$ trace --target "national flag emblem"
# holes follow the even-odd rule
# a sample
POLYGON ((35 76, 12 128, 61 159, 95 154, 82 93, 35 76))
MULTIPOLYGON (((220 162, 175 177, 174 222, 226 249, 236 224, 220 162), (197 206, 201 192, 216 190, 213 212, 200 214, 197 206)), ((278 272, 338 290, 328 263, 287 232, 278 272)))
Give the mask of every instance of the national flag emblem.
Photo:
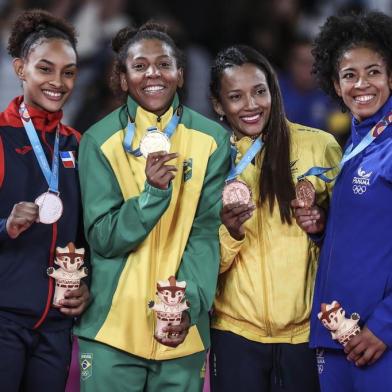
POLYGON ((75 168, 76 166, 75 151, 60 151, 60 156, 64 167, 67 168, 75 168))

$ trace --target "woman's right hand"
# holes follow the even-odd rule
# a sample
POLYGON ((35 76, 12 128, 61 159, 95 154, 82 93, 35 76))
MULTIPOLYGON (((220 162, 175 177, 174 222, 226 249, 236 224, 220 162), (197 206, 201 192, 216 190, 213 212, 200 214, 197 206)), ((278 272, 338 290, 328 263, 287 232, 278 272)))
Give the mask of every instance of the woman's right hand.
POLYGON ((6 225, 6 229, 9 236, 13 239, 17 238, 21 233, 29 228, 33 223, 37 221, 38 217, 39 209, 38 205, 32 202, 20 202, 14 205, 10 215, 7 220, 6 225))
POLYGON ((225 226, 233 238, 239 241, 243 239, 245 235, 244 222, 251 218, 252 214, 255 209, 255 204, 245 204, 235 203, 233 204, 229 204, 224 206, 221 212, 221 218, 222 222, 225 226))
POLYGON ((319 206, 315 205, 309 208, 304 208, 304 202, 297 199, 291 200, 291 207, 293 208, 296 221, 299 227, 304 231, 309 234, 318 234, 323 232, 325 225, 325 211, 321 208, 319 206))
POLYGON ((148 183, 153 187, 165 190, 168 189, 171 180, 175 177, 176 167, 172 165, 165 165, 165 163, 179 156, 177 153, 168 153, 161 151, 158 152, 150 153, 147 158, 145 171, 148 183))

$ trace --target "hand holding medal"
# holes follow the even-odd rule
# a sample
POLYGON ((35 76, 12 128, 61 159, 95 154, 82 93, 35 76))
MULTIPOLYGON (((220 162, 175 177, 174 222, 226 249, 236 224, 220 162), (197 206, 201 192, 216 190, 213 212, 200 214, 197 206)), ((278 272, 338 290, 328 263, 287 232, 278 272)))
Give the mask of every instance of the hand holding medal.
POLYGON ((37 221, 39 212, 38 207, 35 203, 29 202, 22 202, 15 204, 7 220, 6 227, 7 232, 9 236, 13 239, 17 238, 21 233, 28 229, 31 225, 37 221))
POLYGON ((248 219, 250 219, 256 206, 252 203, 246 204, 237 203, 232 204, 228 204, 224 206, 221 212, 221 218, 222 222, 229 232, 231 237, 239 241, 243 239, 245 234, 245 229, 243 225, 248 219))
POLYGON ((245 169, 263 147, 264 143, 261 137, 258 137, 240 160, 236 166, 235 163, 237 150, 232 141, 231 154, 231 160, 232 166, 222 193, 222 198, 223 208, 221 214, 221 220, 233 238, 237 240, 241 240, 244 238, 245 232, 243 225, 246 220, 250 219, 255 209, 251 195, 252 195, 251 190, 246 183, 237 179, 237 178, 245 169))
POLYGON ((311 182, 305 178, 299 180, 295 187, 296 199, 291 202, 291 206, 294 210, 295 219, 299 227, 307 233, 310 234, 315 234, 320 233, 324 230, 325 222, 325 214, 324 210, 315 204, 316 192, 311 182))
POLYGON ((161 189, 168 189, 171 180, 173 180, 175 176, 175 173, 178 169, 173 165, 166 165, 167 162, 178 157, 178 153, 167 153, 163 151, 155 152, 149 154, 146 161, 146 166, 145 170, 147 181, 150 185, 156 188, 161 189))

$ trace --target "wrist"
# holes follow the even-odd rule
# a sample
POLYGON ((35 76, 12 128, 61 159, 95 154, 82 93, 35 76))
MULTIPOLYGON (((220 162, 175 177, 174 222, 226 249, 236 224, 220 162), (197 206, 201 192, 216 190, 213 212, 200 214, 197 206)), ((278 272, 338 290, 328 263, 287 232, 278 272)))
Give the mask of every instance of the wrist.
POLYGON ((229 229, 230 236, 234 239, 238 241, 242 241, 245 237, 245 234, 243 233, 241 233, 237 231, 230 231, 229 229))
POLYGON ((11 228, 10 218, 7 218, 5 224, 5 231, 9 238, 13 239, 17 238, 19 233, 11 228))

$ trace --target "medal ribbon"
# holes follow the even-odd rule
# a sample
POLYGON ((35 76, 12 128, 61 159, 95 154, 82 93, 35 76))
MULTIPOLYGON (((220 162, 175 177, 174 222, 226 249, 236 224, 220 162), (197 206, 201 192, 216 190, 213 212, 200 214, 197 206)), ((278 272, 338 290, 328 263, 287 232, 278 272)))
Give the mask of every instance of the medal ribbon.
POLYGON ((59 127, 57 127, 56 131, 54 147, 54 151, 52 161, 52 169, 50 169, 49 164, 47 160, 43 149, 34 126, 31 119, 26 106, 23 102, 20 106, 19 110, 21 118, 23 124, 32 147, 42 172, 44 175, 47 183, 49 187, 49 191, 58 194, 59 168, 59 127))
MULTIPOLYGON (((376 138, 380 136, 387 127, 391 124, 392 120, 392 111, 390 111, 374 126, 355 148, 353 148, 353 143, 350 144, 345 151, 342 159, 338 167, 341 170, 344 164, 359 154, 367 148, 376 138)), ((331 168, 313 167, 302 175, 297 177, 298 180, 304 179, 305 177, 313 175, 316 176, 326 182, 331 182, 335 180, 338 176, 338 175, 331 179, 325 176, 323 174, 335 168, 331 168)))
POLYGON ((226 182, 230 181, 234 179, 241 174, 258 153, 258 152, 262 150, 264 143, 262 140, 261 136, 255 140, 251 146, 246 152, 237 165, 235 165, 235 161, 237 153, 237 150, 232 144, 231 149, 231 168, 228 177, 226 178, 226 182))
MULTIPOLYGON (((132 144, 135 132, 135 122, 129 118, 127 129, 123 142, 123 146, 126 152, 130 153, 135 156, 138 157, 142 155, 139 147, 132 151, 132 144)), ((163 132, 166 136, 170 139, 174 132, 180 120, 182 112, 181 105, 174 113, 171 119, 166 127, 163 132)), ((148 127, 147 132, 155 131, 158 129, 155 127, 148 127)))

